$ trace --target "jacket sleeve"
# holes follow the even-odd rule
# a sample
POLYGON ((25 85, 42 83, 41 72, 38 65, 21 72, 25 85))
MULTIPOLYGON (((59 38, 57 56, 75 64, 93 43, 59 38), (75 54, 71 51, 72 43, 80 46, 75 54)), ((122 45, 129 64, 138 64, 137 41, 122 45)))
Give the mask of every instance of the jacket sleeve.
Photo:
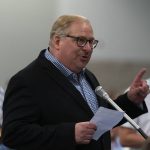
MULTIPOLYGON (((128 99, 127 94, 127 93, 124 94, 119 96, 115 101, 117 105, 119 105, 126 114, 133 119, 143 114, 148 112, 148 110, 145 102, 144 100, 142 104, 143 106, 142 108, 138 105, 135 104, 128 99)), ((128 120, 124 119, 117 125, 119 125, 127 121, 128 120)), ((112 107, 111 105, 110 107, 112 107)))

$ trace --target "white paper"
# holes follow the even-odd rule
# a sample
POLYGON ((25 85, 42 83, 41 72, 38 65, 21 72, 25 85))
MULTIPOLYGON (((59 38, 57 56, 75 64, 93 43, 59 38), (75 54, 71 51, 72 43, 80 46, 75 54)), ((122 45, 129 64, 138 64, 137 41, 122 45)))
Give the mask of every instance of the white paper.
POLYGON ((124 115, 124 112, 117 111, 115 110, 109 109, 102 107, 101 106, 90 121, 91 122, 97 125, 97 129, 94 134, 93 137, 94 140, 98 140, 100 136, 106 132, 107 131, 111 129, 118 123, 121 121, 124 115))

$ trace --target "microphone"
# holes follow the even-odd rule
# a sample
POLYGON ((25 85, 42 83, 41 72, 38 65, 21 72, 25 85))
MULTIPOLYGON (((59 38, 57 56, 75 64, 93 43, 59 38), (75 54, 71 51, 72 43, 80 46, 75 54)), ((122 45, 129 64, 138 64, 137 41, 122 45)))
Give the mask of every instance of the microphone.
POLYGON ((144 132, 136 123, 137 122, 133 122, 135 121, 129 117, 116 103, 112 100, 102 87, 103 86, 97 86, 95 90, 95 93, 99 96, 106 100, 117 110, 121 112, 124 112, 124 118, 138 131, 146 140, 148 137, 144 132))

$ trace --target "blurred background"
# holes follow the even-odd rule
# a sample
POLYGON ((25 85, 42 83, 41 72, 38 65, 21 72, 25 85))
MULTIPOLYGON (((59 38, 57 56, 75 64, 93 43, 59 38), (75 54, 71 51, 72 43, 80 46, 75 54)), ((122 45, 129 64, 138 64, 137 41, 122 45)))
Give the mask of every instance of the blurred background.
POLYGON ((112 94, 118 94, 128 87, 137 72, 143 67, 147 67, 147 72, 144 78, 150 77, 150 8, 150 0, 76 0, 0 0, 0 85, 5 89, 7 85, 9 78, 32 61, 34 59, 38 56, 40 50, 48 47, 50 29, 52 24, 58 16, 65 14, 78 14, 86 16, 92 23, 95 35, 95 38, 99 40, 99 46, 94 50, 92 58, 87 67, 94 72, 98 78, 99 81, 106 91, 112 94))

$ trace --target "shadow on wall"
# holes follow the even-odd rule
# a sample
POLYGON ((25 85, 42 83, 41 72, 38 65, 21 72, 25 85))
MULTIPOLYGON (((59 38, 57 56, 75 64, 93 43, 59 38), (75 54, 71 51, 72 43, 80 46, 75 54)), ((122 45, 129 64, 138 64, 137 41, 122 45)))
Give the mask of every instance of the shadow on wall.
POLYGON ((118 62, 112 61, 108 62, 102 61, 98 61, 100 62, 91 62, 88 64, 88 68, 96 75, 100 83, 107 92, 111 94, 113 93, 113 97, 116 96, 124 91, 131 83, 137 73, 140 69, 144 67, 147 68, 147 71, 145 75, 144 74, 144 79, 150 78, 150 63, 134 62, 118 62))

